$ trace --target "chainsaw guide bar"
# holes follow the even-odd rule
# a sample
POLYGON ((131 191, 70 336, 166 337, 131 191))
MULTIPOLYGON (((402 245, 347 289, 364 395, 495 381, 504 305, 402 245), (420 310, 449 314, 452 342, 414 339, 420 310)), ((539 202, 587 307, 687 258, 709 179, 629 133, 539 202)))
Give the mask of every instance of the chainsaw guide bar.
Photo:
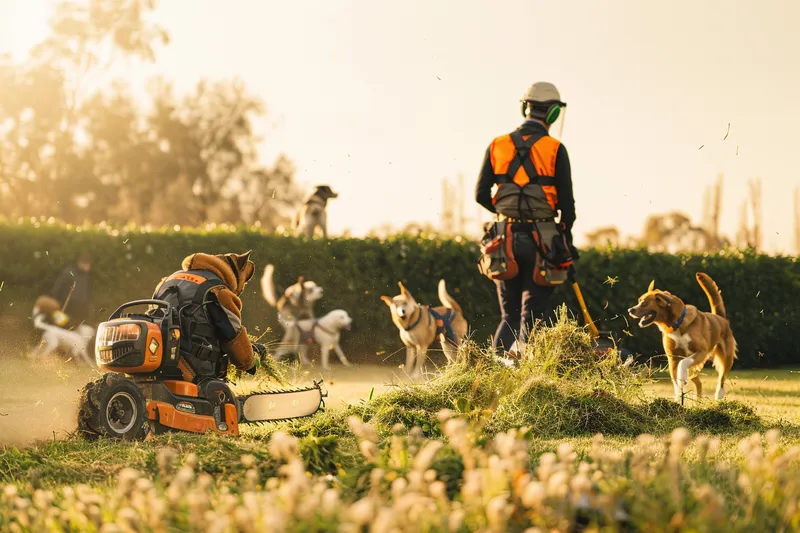
POLYGON ((324 406, 324 399, 328 393, 322 391, 321 382, 314 382, 313 386, 302 388, 273 390, 254 393, 237 397, 241 407, 240 422, 245 423, 272 422, 311 416, 324 406))

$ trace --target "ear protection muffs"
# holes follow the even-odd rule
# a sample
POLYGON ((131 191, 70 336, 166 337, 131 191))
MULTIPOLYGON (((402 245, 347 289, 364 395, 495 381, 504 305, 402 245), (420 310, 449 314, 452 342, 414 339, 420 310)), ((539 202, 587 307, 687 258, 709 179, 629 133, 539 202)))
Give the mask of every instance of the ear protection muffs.
MULTIPOLYGON (((544 122, 548 125, 552 125, 556 121, 560 115, 562 105, 557 102, 551 105, 548 109, 546 113, 544 118, 544 122)), ((526 117, 530 111, 530 102, 524 102, 524 100, 521 104, 521 112, 524 118, 526 117)))

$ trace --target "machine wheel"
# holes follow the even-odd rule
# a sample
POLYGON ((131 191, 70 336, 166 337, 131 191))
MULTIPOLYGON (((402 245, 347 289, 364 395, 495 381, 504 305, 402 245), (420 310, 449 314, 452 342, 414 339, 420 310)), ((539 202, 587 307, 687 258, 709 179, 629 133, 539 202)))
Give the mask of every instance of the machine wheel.
POLYGON ((109 373, 85 386, 81 393, 77 424, 79 433, 91 440, 101 436, 127 440, 140 440, 146 437, 150 430, 146 412, 146 401, 140 388, 132 381, 118 374, 109 373))

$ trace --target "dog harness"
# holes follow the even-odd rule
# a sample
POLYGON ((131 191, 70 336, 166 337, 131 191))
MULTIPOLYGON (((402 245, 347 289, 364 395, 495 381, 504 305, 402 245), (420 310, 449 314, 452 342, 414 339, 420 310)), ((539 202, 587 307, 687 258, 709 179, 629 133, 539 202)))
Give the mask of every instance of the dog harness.
POLYGON ((300 333, 301 337, 301 342, 305 343, 310 345, 314 343, 314 334, 315 330, 319 329, 333 336, 334 332, 333 332, 323 327, 319 324, 317 319, 315 319, 312 326, 309 330, 303 330, 296 321, 295 326, 300 333))
POLYGON ((436 335, 444 334, 446 339, 453 343, 457 342, 452 327, 452 322, 458 313, 452 309, 448 309, 444 315, 440 314, 431 308, 426 306, 421 306, 427 308, 427 313, 421 311, 414 323, 405 328, 406 331, 412 331, 420 322, 423 315, 427 316, 427 323, 429 323, 432 318, 434 320, 437 328, 436 331, 436 335))

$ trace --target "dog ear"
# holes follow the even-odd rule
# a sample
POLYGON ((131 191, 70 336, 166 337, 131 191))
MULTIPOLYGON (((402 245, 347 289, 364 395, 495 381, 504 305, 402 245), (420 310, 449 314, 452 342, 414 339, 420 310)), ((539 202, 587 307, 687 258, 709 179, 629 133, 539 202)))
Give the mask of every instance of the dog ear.
POLYGON ((403 282, 398 282, 398 285, 400 289, 401 295, 408 297, 410 294, 408 290, 406 288, 402 283, 403 282))
POLYGON ((245 283, 250 280, 253 276, 255 272, 255 265, 250 259, 251 254, 253 250, 249 250, 243 254, 239 254, 235 256, 235 259, 240 272, 242 272, 244 276, 244 281, 245 283))
POLYGON ((654 284, 654 280, 652 280, 649 285, 648 288, 648 292, 650 292, 654 290, 655 288, 654 284))
POLYGON ((662 307, 668 307, 672 304, 673 300, 667 295, 662 293, 658 293, 655 297, 657 303, 662 307))
POLYGON ((238 265, 242 270, 246 266, 248 261, 249 261, 252 250, 248 250, 248 251, 242 254, 235 254, 235 258, 238 265))
POLYGON ((391 307, 392 303, 393 303, 392 298, 391 298, 387 296, 381 296, 381 299, 386 305, 391 307))

